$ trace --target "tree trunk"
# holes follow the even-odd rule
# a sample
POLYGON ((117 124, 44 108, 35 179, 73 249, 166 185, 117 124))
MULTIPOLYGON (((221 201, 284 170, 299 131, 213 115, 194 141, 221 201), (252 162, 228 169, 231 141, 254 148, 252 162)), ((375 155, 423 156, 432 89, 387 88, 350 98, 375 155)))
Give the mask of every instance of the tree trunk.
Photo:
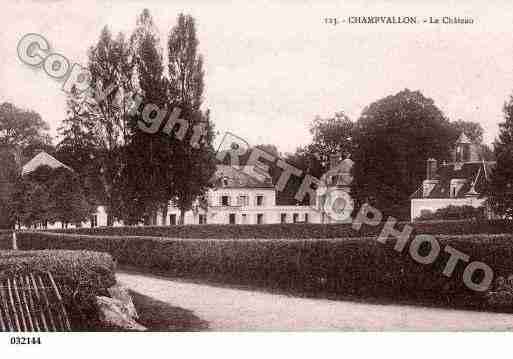
POLYGON ((185 214, 185 210, 184 208, 180 208, 180 214, 179 221, 179 225, 184 225, 185 214))
POLYGON ((168 213, 168 205, 166 204, 162 206, 162 219, 161 224, 162 226, 166 226, 167 219, 168 213))

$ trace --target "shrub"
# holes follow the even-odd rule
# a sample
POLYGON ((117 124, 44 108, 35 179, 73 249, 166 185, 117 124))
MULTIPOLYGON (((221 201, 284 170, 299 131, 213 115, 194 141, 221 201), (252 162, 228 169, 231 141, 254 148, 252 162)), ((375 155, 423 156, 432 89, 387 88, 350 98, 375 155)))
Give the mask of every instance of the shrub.
MULTIPOLYGON (((147 236, 174 238, 221 239, 248 239, 252 238, 267 239, 298 239, 321 238, 332 238, 374 236, 378 235, 382 228, 382 224, 375 227, 365 226, 359 231, 354 230, 350 224, 308 224, 299 223, 295 224, 238 225, 217 225, 213 224, 202 225, 164 226, 124 227, 105 227, 50 230, 57 233, 72 233, 88 235, 147 236)), ((513 233, 513 221, 501 220, 492 221, 459 221, 445 222, 441 221, 428 223, 408 223, 415 228, 416 233, 431 234, 453 234, 458 235, 462 234, 485 233, 492 234, 513 233)), ((407 224, 403 221, 402 225, 407 224)))
MULTIPOLYGON (((373 238, 305 239, 290 240, 278 239, 245 239, 234 240, 204 239, 169 239, 154 237, 91 236, 34 232, 26 232, 19 235, 21 248, 88 249, 110 253, 119 263, 140 268, 166 272, 174 276, 200 278, 204 280, 235 284, 244 284, 304 293, 329 293, 338 295, 376 296, 394 299, 401 298, 455 305, 486 305, 482 294, 467 289, 462 280, 463 264, 459 264, 451 278, 445 277, 442 272, 450 255, 442 250, 438 259, 431 265, 422 265, 414 262, 406 249, 401 255, 393 249, 394 240, 390 239, 385 246, 373 238)), ((470 256, 471 260, 483 261, 492 267, 497 275, 513 272, 513 252, 512 235, 474 235, 470 236, 437 236, 442 249, 448 244, 470 256)))
POLYGON ((35 273, 51 272, 58 285, 73 328, 77 330, 84 329, 92 329, 98 327, 98 318, 94 300, 96 295, 105 295, 107 288, 115 284, 114 263, 109 254, 86 251, 67 251, 63 250, 53 251, 43 250, 41 251, 0 251, 0 274, 7 275, 24 275, 30 273, 35 273))
POLYGON ((450 205, 443 208, 438 209, 434 212, 430 211, 423 212, 416 220, 458 220, 471 219, 483 221, 486 217, 484 207, 475 207, 467 205, 463 206, 458 206, 450 205))
POLYGON ((12 249, 12 231, 10 230, 0 230, 0 250, 5 249, 12 249))

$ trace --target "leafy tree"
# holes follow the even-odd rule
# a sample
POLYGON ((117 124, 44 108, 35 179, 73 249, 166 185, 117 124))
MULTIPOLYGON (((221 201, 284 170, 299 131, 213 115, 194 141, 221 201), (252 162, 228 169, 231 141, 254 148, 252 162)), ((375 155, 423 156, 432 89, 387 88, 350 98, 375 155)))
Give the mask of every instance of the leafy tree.
POLYGON ((503 110, 505 121, 499 124, 499 135, 494 144, 494 151, 496 159, 496 166, 491 175, 490 182, 483 194, 487 199, 487 203, 495 214, 512 218, 513 216, 513 95, 509 99, 505 104, 503 110))
POLYGON ((377 101, 365 108, 356 125, 354 136, 355 149, 353 155, 354 165, 353 170, 354 180, 352 190, 352 195, 358 206, 366 202, 374 206, 386 214, 405 219, 409 217, 409 197, 418 187, 425 175, 425 163, 428 158, 449 159, 453 131, 449 122, 431 99, 426 98, 418 91, 413 92, 407 89, 377 101))
POLYGON ((23 149, 34 143, 47 144, 51 144, 51 138, 48 133, 49 127, 47 123, 43 120, 39 114, 31 110, 21 109, 10 103, 6 102, 0 104, 0 145, 6 147, 23 149))
POLYGON ((122 170, 126 164, 125 146, 129 138, 129 114, 132 104, 133 85, 132 80, 134 63, 130 45, 121 33, 114 39, 106 26, 102 31, 98 43, 89 50, 88 68, 91 76, 90 83, 94 98, 88 97, 84 104, 86 108, 83 115, 93 120, 95 125, 94 132, 100 171, 100 177, 102 184, 106 208, 110 219, 121 217, 123 184, 122 170))
POLYGON ((13 219, 10 215, 11 211, 9 204, 12 196, 15 184, 21 170, 21 166, 26 159, 34 156, 38 150, 42 149, 52 152, 51 138, 47 132, 49 128, 48 124, 43 120, 39 114, 31 110, 22 109, 8 102, 5 102, 0 105, 0 227, 11 227, 13 223, 13 219))
POLYGON ((167 44, 168 48, 168 64, 169 80, 170 84, 169 88, 172 101, 185 106, 186 105, 194 111, 198 111, 200 109, 203 99, 204 82, 203 59, 202 55, 198 54, 198 46, 199 42, 196 35, 196 27, 194 18, 189 15, 179 14, 177 21, 177 25, 172 28, 169 35, 167 44))
POLYGON ((10 201, 10 208, 15 222, 29 227, 39 224, 44 225, 48 222, 52 223, 56 222, 60 222, 64 224, 71 223, 79 223, 86 220, 94 211, 94 207, 86 198, 84 194, 80 179, 76 174, 64 168, 53 169, 47 166, 41 166, 34 171, 18 179, 15 185, 14 192, 10 201))
POLYGON ((11 216, 16 224, 25 226, 29 228, 38 224, 43 224, 50 219, 50 209, 49 194, 47 188, 42 184, 28 180, 25 178, 19 177, 15 185, 13 193, 11 197, 10 204, 11 216))
MULTIPOLYGON (((285 155, 286 162, 303 171, 302 177, 291 176, 285 189, 277 194, 277 203, 281 205, 296 204, 295 195, 299 189, 305 175, 308 174, 316 178, 320 179, 325 172, 329 169, 331 155, 338 155, 343 158, 351 155, 353 148, 353 132, 354 124, 344 112, 336 112, 333 117, 323 118, 317 116, 310 125, 310 132, 312 135, 312 142, 305 146, 301 146, 296 149, 295 153, 285 155)), ((305 205, 309 205, 309 198, 304 198, 306 199, 300 204, 305 205)))
MULTIPOLYGON (((130 117, 130 140, 127 145, 127 166, 123 169, 124 187, 124 213, 127 223, 138 223, 142 217, 153 224, 158 209, 162 210, 165 219, 169 202, 172 196, 171 186, 173 181, 171 168, 173 160, 170 137, 157 129, 156 133, 149 134, 138 127, 138 123, 145 120, 140 111, 130 117)), ((134 69, 135 91, 144 94, 144 99, 140 106, 151 105, 167 112, 167 80, 164 75, 164 69, 162 51, 159 45, 158 31, 148 10, 146 8, 138 18, 136 28, 131 38, 131 44, 136 65, 134 69)), ((149 115, 157 116, 156 112, 149 115)))
POLYGON ((339 155, 344 158, 351 154, 353 150, 353 140, 352 142, 354 124, 343 111, 335 113, 333 117, 324 119, 317 116, 312 123, 310 129, 313 139, 312 144, 307 148, 315 157, 320 159, 324 171, 328 170, 330 155, 339 155))
POLYGON ((96 210, 96 206, 90 203, 85 196, 82 183, 76 173, 64 168, 58 168, 53 170, 50 180, 45 183, 49 194, 49 202, 51 206, 48 217, 50 222, 60 222, 66 225, 69 223, 80 223, 86 221, 96 210))
POLYGON ((58 130, 62 139, 58 144, 56 148, 56 158, 70 167, 74 170, 81 180, 85 195, 91 203, 95 203, 99 205, 106 202, 106 198, 100 172, 101 166, 100 160, 101 156, 100 148, 95 131, 96 127, 94 120, 88 111, 88 107, 84 105, 84 100, 74 87, 68 96, 67 105, 67 116, 63 121, 61 126, 58 130))
POLYGON ((0 146, 0 229, 12 228, 13 222, 12 218, 10 216, 10 209, 9 204, 17 178, 21 170, 21 168, 15 159, 14 155, 4 146, 0 146))
POLYGON ((201 108, 204 84, 203 58, 198 52, 198 40, 196 36, 195 22, 192 16, 180 14, 177 21, 177 25, 171 29, 167 42, 168 54, 168 66, 169 80, 168 95, 169 103, 179 106, 182 110, 181 118, 187 121, 190 129, 197 128, 203 128, 201 139, 193 139, 190 130, 187 137, 182 140, 175 138, 173 148, 174 162, 173 167, 174 179, 173 184, 174 202, 181 211, 180 223, 183 223, 185 211, 191 209, 194 201, 205 192, 210 185, 210 179, 215 171, 215 159, 213 146, 214 130, 210 118, 209 112, 202 112, 201 108))

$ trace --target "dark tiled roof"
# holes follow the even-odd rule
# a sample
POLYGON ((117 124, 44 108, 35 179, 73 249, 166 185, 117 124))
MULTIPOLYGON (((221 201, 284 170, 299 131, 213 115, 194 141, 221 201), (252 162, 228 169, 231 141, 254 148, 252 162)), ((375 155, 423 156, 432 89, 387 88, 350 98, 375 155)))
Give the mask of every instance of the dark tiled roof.
POLYGON ((467 181, 458 192, 454 198, 464 198, 471 188, 472 183, 478 178, 474 188, 477 193, 481 193, 487 180, 488 180, 491 172, 495 166, 495 162, 469 162, 458 165, 459 164, 452 163, 440 166, 434 178, 440 181, 431 191, 427 197, 422 197, 422 187, 413 194, 410 198, 450 198, 450 184, 452 179, 464 179, 467 181))
POLYGON ((263 176, 255 170, 254 166, 245 166, 240 169, 227 165, 218 165, 213 180, 215 187, 220 188, 274 188, 271 177, 269 176, 263 176), (226 185, 224 182, 225 179, 226 185))

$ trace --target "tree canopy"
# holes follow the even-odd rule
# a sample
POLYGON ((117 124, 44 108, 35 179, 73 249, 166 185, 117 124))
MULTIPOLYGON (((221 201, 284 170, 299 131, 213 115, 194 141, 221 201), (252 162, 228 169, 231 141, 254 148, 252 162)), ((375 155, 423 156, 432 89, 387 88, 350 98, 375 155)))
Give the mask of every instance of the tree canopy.
POLYGON ((352 190, 357 206, 367 202, 389 215, 405 219, 409 217, 409 197, 424 180, 426 161, 429 157, 441 160, 449 159, 453 138, 453 131, 449 122, 442 112, 431 99, 427 98, 419 92, 406 89, 396 94, 377 101, 365 108, 357 122, 354 133, 354 149, 353 158, 355 164, 353 168, 354 181, 352 190))
POLYGON ((490 182, 483 195, 487 197, 487 203, 495 213, 502 216, 513 217, 513 95, 508 100, 504 105, 503 110, 505 121, 499 124, 499 134, 494 144, 494 152, 496 159, 496 166, 491 175, 490 182))

